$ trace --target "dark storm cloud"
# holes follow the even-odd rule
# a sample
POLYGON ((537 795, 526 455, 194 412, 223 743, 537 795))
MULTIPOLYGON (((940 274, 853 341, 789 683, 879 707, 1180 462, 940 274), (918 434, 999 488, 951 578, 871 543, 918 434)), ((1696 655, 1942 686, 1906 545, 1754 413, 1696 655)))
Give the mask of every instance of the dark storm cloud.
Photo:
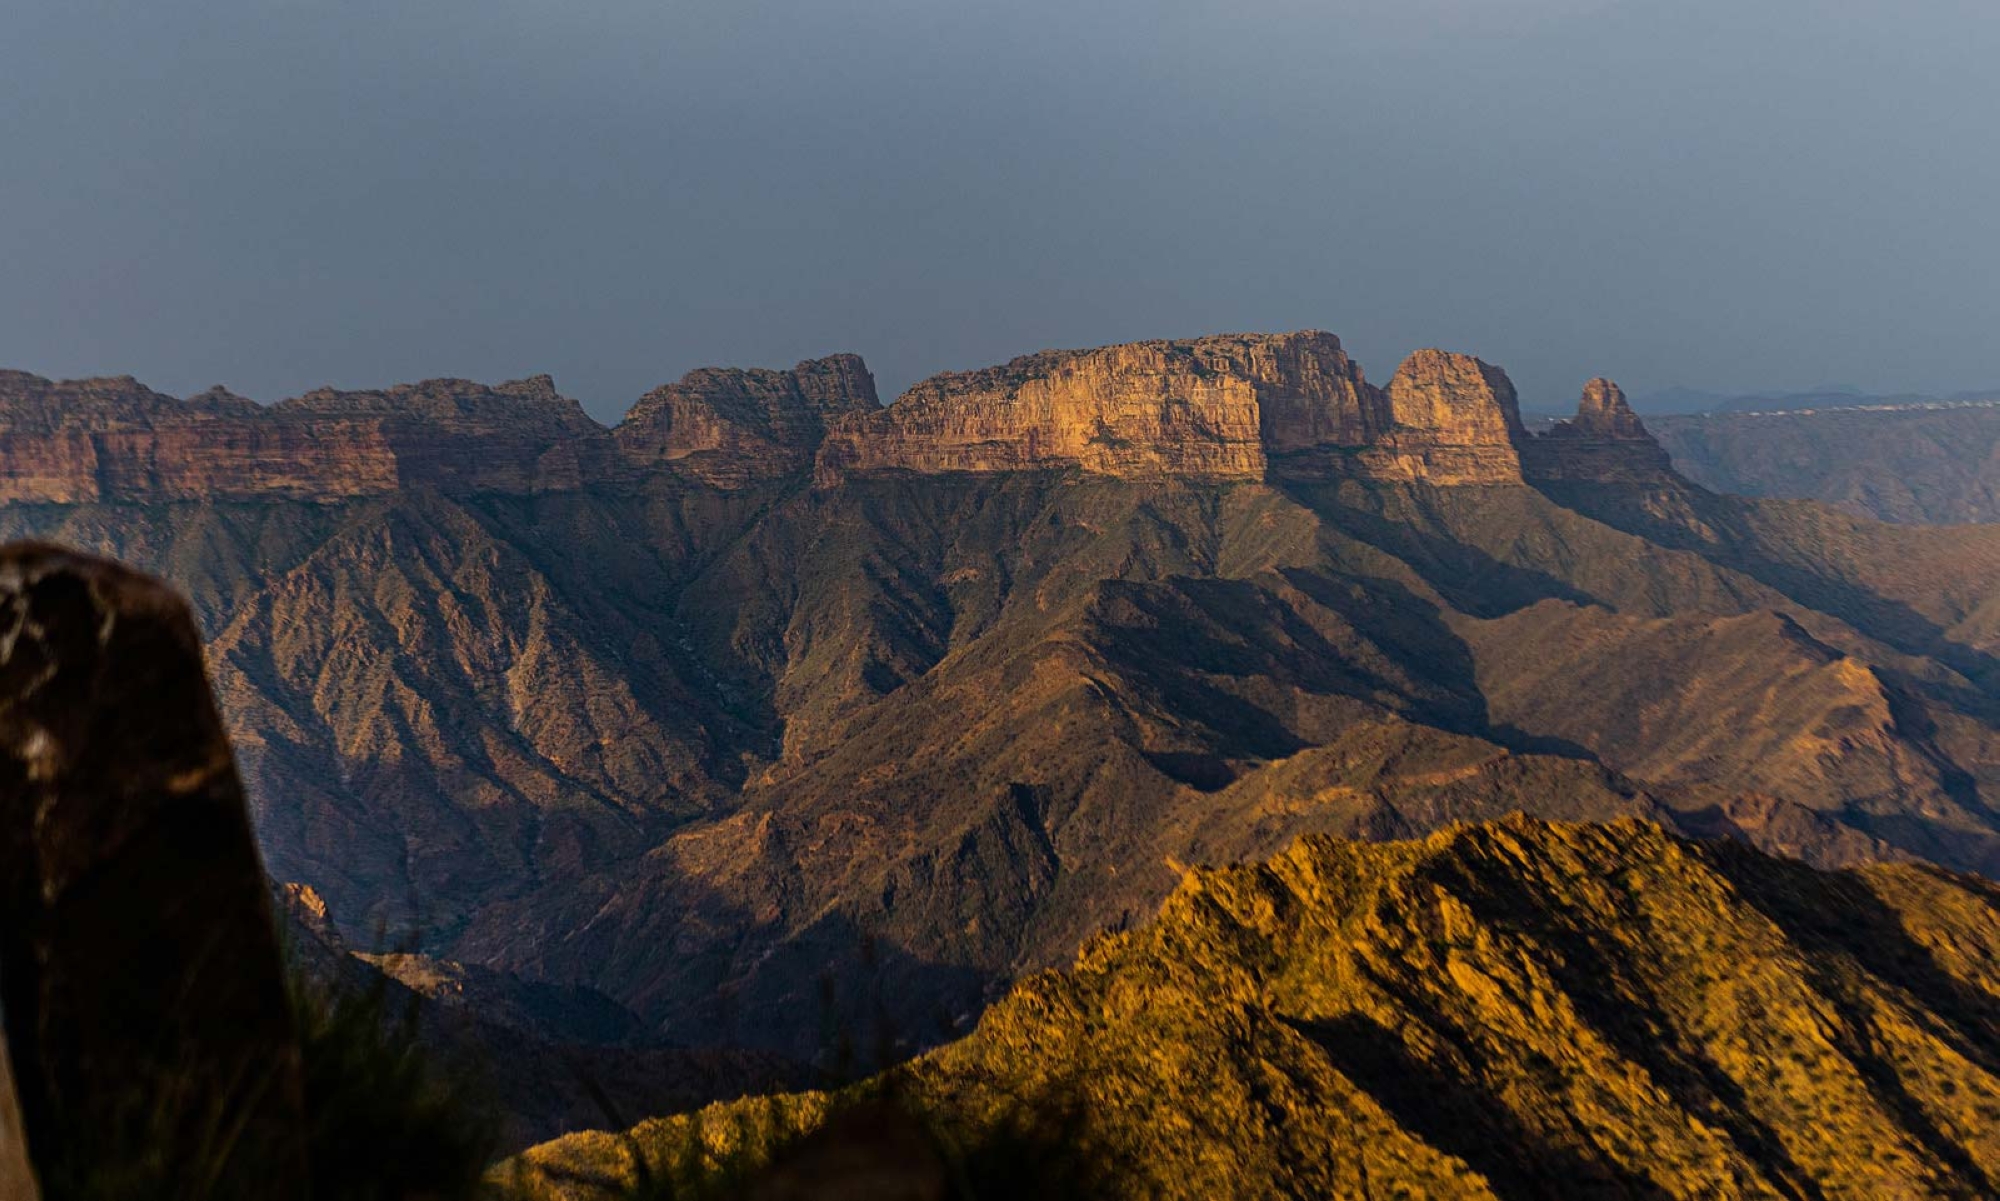
POLYGON ((887 386, 1048 346, 1237 329, 1319 326, 1340 332, 1378 380, 1413 346, 1443 343, 1508 365, 1531 400, 1567 395, 1600 370, 1633 386, 1945 388, 1999 382, 2000 238, 1995 237, 2000 10, 1988 3, 1513 0, 943 3, 938 0, 427 1, 183 0, 176 4, 25 0, 8 11, 0 116, 0 363, 58 375, 128 371, 173 392, 221 381, 260 398, 448 373, 491 379, 545 370, 607 418, 651 384, 705 363, 778 364, 842 348, 865 353, 887 386))

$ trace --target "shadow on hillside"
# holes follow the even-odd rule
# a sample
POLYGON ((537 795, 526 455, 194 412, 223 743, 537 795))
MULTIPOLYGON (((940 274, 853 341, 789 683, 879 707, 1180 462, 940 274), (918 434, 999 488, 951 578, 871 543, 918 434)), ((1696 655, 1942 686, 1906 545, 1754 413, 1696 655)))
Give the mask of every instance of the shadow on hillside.
POLYGON ((1672 1196, 1666 1189, 1601 1157, 1589 1157, 1555 1145, 1517 1119, 1502 1100, 1471 1079, 1455 1079, 1430 1068, 1409 1055, 1396 1033, 1364 1014, 1351 1013, 1326 1021, 1283 1020, 1325 1050, 1337 1067, 1393 1117, 1397 1123, 1437 1149, 1458 1158, 1485 1177, 1501 1197, 1547 1196, 1549 1182, 1563 1181, 1564 1196, 1662 1199, 1672 1196))
POLYGON ((1978 685, 1989 712, 1995 703, 1992 690, 2000 686, 2000 658, 1949 639, 1943 628, 1902 601, 1886 597, 1857 582, 1787 563, 1765 551, 1743 518, 1746 501, 1691 487, 1680 494, 1693 516, 1720 535, 1715 540, 1705 538, 1686 524, 1667 519, 1636 502, 1629 488, 1543 485, 1537 490, 1558 506, 1597 522, 1672 549, 1689 552, 1750 577, 1805 606, 1834 616, 1901 652, 1937 660, 1978 685))
MULTIPOLYGON (((1597 603, 1593 596, 1546 572, 1503 562, 1457 538, 1426 532, 1407 519, 1398 519, 1353 503, 1342 483, 1291 481, 1278 485, 1293 501, 1325 518, 1334 531, 1367 545, 1403 563, 1431 587, 1455 610, 1480 618, 1495 618, 1547 599, 1558 599, 1581 605, 1597 603)), ((1427 500, 1423 491, 1412 487, 1405 495, 1418 502, 1427 500)), ((1336 561, 1342 557, 1336 549, 1329 552, 1336 561)))
POLYGON ((1580 744, 1562 738, 1536 734, 1511 725, 1493 723, 1485 697, 1477 684, 1477 665, 1470 648, 1446 622, 1439 606, 1398 582, 1377 577, 1335 576, 1298 567, 1279 570, 1289 584, 1342 618, 1379 645, 1401 652, 1401 660, 1445 696, 1415 705, 1415 716, 1442 729, 1486 740, 1518 753, 1548 755, 1596 762, 1596 756, 1580 744))
MULTIPOLYGON (((1619 950, 1603 948, 1587 927, 1551 921, 1543 899, 1520 876, 1505 872, 1468 873, 1461 867, 1448 867, 1441 883, 1450 892, 1473 901, 1488 921, 1504 928, 1529 929, 1555 953, 1542 960, 1582 1021, 1605 1040, 1620 1058, 1637 1065, 1665 1091, 1721 1130, 1746 1157, 1799 1196, 1817 1196, 1811 1176, 1792 1156, 1773 1126, 1758 1118, 1743 1089, 1726 1069, 1699 1047, 1686 1045, 1674 1035, 1676 1021, 1646 984, 1620 969, 1619 950)), ((1732 852, 1746 857, 1757 853, 1735 843, 1720 843, 1732 852)), ((1811 870, 1789 862, 1765 859, 1805 873, 1811 870)))
MULTIPOLYGON (((1716 862, 1742 897, 1779 927, 1795 945, 1854 965, 1855 976, 1811 958, 1804 961, 1816 991, 1839 1002, 1846 1011, 1833 1036, 1840 1051, 1854 1066, 1876 1098, 1912 1138, 1965 1181, 1977 1181, 1982 1191, 2000 1195, 2000 1181, 1989 1178, 1902 1083, 1897 1050, 1879 1041, 1864 990, 1893 997, 1902 992, 1915 999, 1909 1018, 1987 1074, 2000 1075, 2000 999, 1951 975, 1930 950, 1907 932, 1900 916, 1867 886, 1865 877, 1854 872, 1822 874, 1788 861, 1770 860, 1729 844, 1717 844, 1716 862)), ((1989 907, 2000 911, 2000 887, 1976 878, 1950 875, 1952 885, 1979 894, 1989 907)), ((1898 870, 1946 876, 1939 868, 1907 864, 1898 870)))
POLYGON ((716 945, 677 960, 676 971, 655 990, 682 1003, 647 1007, 641 1014, 680 1045, 772 1051, 809 1062, 822 1085, 837 1085, 895 1063, 964 1033, 1005 981, 970 966, 926 961, 843 913, 829 913, 789 936, 732 906, 705 912, 704 925, 736 921, 742 936, 729 945, 716 945))

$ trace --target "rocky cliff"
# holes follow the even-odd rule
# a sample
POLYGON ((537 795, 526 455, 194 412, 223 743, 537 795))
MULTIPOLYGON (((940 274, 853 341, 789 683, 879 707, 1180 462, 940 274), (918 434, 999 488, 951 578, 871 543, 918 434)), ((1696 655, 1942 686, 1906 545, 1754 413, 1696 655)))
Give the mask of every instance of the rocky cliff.
POLYGON ((149 502, 262 498, 328 500, 387 494, 422 485, 458 492, 497 491, 524 493, 570 489, 604 473, 612 461, 607 436, 573 401, 559 396, 547 376, 490 387, 461 380, 434 380, 377 392, 317 391, 267 409, 218 389, 182 401, 151 391, 128 377, 55 382, 20 373, 0 373, 0 501, 70 504, 97 501, 149 502))
POLYGON ((1372 432, 1361 458, 1364 474, 1373 478, 1448 484, 1521 483, 1522 475, 1517 442, 1524 438, 1515 389, 1503 370, 1472 357, 1428 348, 1411 354, 1392 377, 1387 392, 1388 428, 1372 432))
POLYGON ((992 369, 932 376, 884 409, 865 364, 853 354, 806 361, 787 371, 703 368, 645 395, 615 430, 603 430, 545 376, 493 386, 446 378, 377 391, 318 391, 266 408, 217 388, 185 401, 153 392, 128 377, 59 382, 0 372, 0 502, 78 503, 275 498, 333 501, 427 487, 450 493, 532 495, 664 478, 729 490, 812 477, 825 487, 859 474, 989 473, 1056 469, 1129 479, 1251 480, 1346 477, 1442 485, 1511 484, 1533 479, 1615 481, 1657 479, 1667 462, 1613 383, 1591 383, 1577 417, 1537 439, 1523 429, 1513 385, 1503 371, 1474 357, 1427 348, 1410 355, 1383 389, 1373 386, 1331 333, 1308 331, 1146 342, 1028 355, 992 369))
POLYGON ((1331 333, 1305 331, 1279 335, 1225 335, 1192 340, 1140 342, 1082 351, 1044 352, 981 371, 940 375, 921 382, 886 410, 849 417, 835 427, 820 450, 817 476, 823 485, 866 472, 991 472, 1062 468, 1124 478, 1264 479, 1268 476, 1335 473, 1446 484, 1520 482, 1514 439, 1522 436, 1513 387, 1502 371, 1470 357, 1429 350, 1412 355, 1385 390, 1371 386, 1331 333))
POLYGON ((1293 334, 1230 334, 1173 342, 1136 342, 1087 350, 1052 350, 982 370, 931 376, 885 409, 842 419, 819 449, 818 478, 825 485, 859 472, 989 472, 1061 467, 1125 478, 1267 478, 1273 474, 1341 474, 1455 484, 1520 481, 1520 459, 1512 443, 1522 432, 1512 386, 1503 371, 1465 355, 1420 349, 1383 389, 1371 385, 1334 335, 1307 329, 1293 334))
POLYGON ((721 487, 738 487, 755 482, 802 474, 810 468, 829 421, 844 414, 875 412, 880 406, 873 379, 859 355, 846 354, 802 362, 789 371, 722 369, 701 369, 643 396, 614 433, 625 458, 642 468, 670 464, 691 477, 721 487))
POLYGON ((939 375, 922 381, 886 410, 849 418, 833 429, 819 455, 821 482, 870 471, 987 472, 1066 467, 1120 477, 1262 478, 1266 467, 1264 398, 1271 397, 1272 423, 1286 441, 1311 444, 1319 430, 1360 429, 1371 393, 1332 335, 1306 333, 1272 337, 1227 337, 1136 343, 1084 351, 1044 352, 980 371, 939 375))

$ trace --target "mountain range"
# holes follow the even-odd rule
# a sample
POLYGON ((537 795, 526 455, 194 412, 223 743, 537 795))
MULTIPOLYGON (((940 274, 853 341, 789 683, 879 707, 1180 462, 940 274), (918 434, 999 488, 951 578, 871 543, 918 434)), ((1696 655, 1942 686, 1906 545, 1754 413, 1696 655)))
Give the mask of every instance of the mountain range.
POLYGON ((318 392, 265 408, 218 390, 179 401, 127 379, 60 382, 0 374, 0 534, 58 539, 160 572, 192 599, 273 877, 315 888, 350 945, 409 941, 434 960, 610 998, 664 1042, 887 1061, 964 1032, 1013 980, 1063 961, 1099 931, 1144 925, 1193 864, 1267 859, 1307 834, 1395 840, 1516 810, 1567 820, 1645 819, 1691 835, 1731 835, 1826 867, 1913 857, 1972 873, 2000 871, 2000 527, 1890 526, 1816 503, 1721 496, 1687 480, 1608 380, 1588 384, 1573 419, 1530 433, 1504 371, 1464 355, 1420 351, 1377 387, 1330 334, 1310 332, 1161 341, 1039 355, 925 381, 884 407, 861 360, 839 355, 782 371, 705 369, 646 395, 616 429, 599 427, 545 377, 493 386, 446 379, 374 392, 318 392))
POLYGON ((1967 523, 2000 521, 2000 400, 1990 396, 1949 401, 1920 398, 1835 397, 1832 404, 1707 413, 1654 419, 1651 424, 1682 474, 1722 492, 1817 499, 1855 513, 1898 523, 1967 523))

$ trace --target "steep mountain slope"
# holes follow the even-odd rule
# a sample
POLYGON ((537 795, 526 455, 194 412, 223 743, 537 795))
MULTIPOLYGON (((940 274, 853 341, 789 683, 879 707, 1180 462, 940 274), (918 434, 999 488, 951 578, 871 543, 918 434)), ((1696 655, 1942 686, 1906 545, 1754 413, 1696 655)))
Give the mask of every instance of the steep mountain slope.
MULTIPOLYGON (((1825 874, 1730 843, 1681 842, 1651 824, 1568 825, 1513 818, 1380 845, 1308 837, 1266 865, 1191 872, 1149 928, 1095 939, 1068 970, 1030 977, 984 1016, 974 1034, 895 1071, 890 1084, 964 1146, 977 1148, 1025 1110, 1067 1115, 1063 1137, 1104 1168, 1105 1195, 1145 1197, 1286 1196, 1986 1196, 2000 1186, 2000 894, 1983 882, 1907 865, 1825 874)), ((750 1102, 641 1126, 628 1139, 582 1134, 530 1151, 525 1175, 540 1196, 595 1196, 538 1170, 627 1172, 632 1145, 665 1165, 699 1119, 708 1141, 756 1141, 774 1118, 810 1125, 828 1104, 809 1095, 786 1103, 750 1102)))
POLYGON ((126 435, 183 461, 304 431, 313 455, 218 482, 215 500, 186 499, 146 478, 40 465, 40 499, 0 505, 0 534, 38 534, 121 555, 179 582, 198 611, 274 871, 323 892, 358 946, 413 928, 437 957, 606 992, 677 1042, 748 1042, 808 1057, 842 1026, 868 1044, 925 1044, 957 1029, 1012 976, 1062 961, 1093 931, 1146 920, 1188 861, 1266 856, 1306 832, 1394 838, 1518 808, 1565 820, 1640 815, 1837 863, 1908 852, 1966 870, 2000 870, 2000 527, 1893 528, 1809 504, 1720 498, 1676 477, 1614 384, 1594 380, 1572 420, 1539 437, 1523 431, 1504 372, 1466 356, 1420 351, 1378 390, 1328 335, 1302 332, 1048 353, 926 383, 877 412, 865 366, 845 355, 778 372, 702 371, 655 393, 615 432, 580 424, 545 379, 489 389, 448 380, 377 393, 323 393, 261 411, 219 397, 173 402, 125 381, 9 383, 14 427, 41 437, 52 412, 96 454, 126 435), (348 455, 380 439, 397 483, 387 493, 356 492, 348 455))
POLYGON ((1721 492, 1821 500, 1858 514, 1899 523, 2000 522, 2000 401, 1962 404, 1924 403, 1767 413, 1715 413, 1654 419, 1653 426, 1678 469, 1694 481, 1721 492))
MULTIPOLYGON (((1090 930, 1142 918, 1173 881, 1172 860, 1255 856, 1309 829, 1386 836, 1517 807, 1564 818, 1678 811, 1707 830, 1710 810, 1732 808, 1726 827, 1838 862, 1884 842, 1966 867, 1991 867, 1992 727, 1978 687, 1925 659, 1938 684, 1904 672, 1905 655, 1741 571, 1631 536, 1521 487, 1432 489, 1366 484, 1188 489, 1004 475, 985 483, 917 478, 857 482, 782 505, 717 571, 726 575, 779 559, 756 545, 776 530, 819 530, 785 560, 793 624, 785 633, 713 632, 717 642, 793 648, 746 688, 770 694, 787 719, 784 755, 748 780, 730 817, 675 832, 611 895, 536 895, 488 909, 468 930, 464 952, 563 979, 603 963, 605 986, 669 1026, 755 1041, 782 1027, 774 1016, 836 1004, 845 1023, 923 1038, 941 996, 952 1014, 972 1012, 984 983, 1058 960, 1090 930), (1601 669, 1631 674, 1623 695, 1595 684, 1580 665, 1567 677, 1521 675, 1562 663, 1561 643, 1648 621, 1740 628, 1752 635, 1684 649, 1607 636, 1601 669), (827 996, 813 969, 863 928, 896 949, 861 994, 827 996), (1699 772, 1652 744, 1635 711, 1682 693, 1694 698, 1667 725, 1718 760, 1699 772), (567 913, 522 961, 512 931, 567 904, 567 913), (1772 681, 1838 661, 1781 704, 1764 700, 1772 681), (716 947, 714 958, 664 957, 658 947, 716 947), (1546 693, 1545 712, 1519 700, 1546 693)), ((686 603, 703 612, 736 612, 703 598, 704 576, 686 603)))
POLYGON ((323 898, 303 885, 279 889, 279 913, 288 960, 314 1005, 342 1001, 374 1020, 412 1029, 428 1058, 497 1112, 499 1150, 505 1154, 573 1131, 596 1129, 636 1115, 685 1111, 708 1103, 803 1084, 809 1077, 801 1064, 768 1054, 671 1046, 650 1034, 632 1013, 591 989, 530 982, 498 971, 409 953, 356 952, 332 927, 323 898))

